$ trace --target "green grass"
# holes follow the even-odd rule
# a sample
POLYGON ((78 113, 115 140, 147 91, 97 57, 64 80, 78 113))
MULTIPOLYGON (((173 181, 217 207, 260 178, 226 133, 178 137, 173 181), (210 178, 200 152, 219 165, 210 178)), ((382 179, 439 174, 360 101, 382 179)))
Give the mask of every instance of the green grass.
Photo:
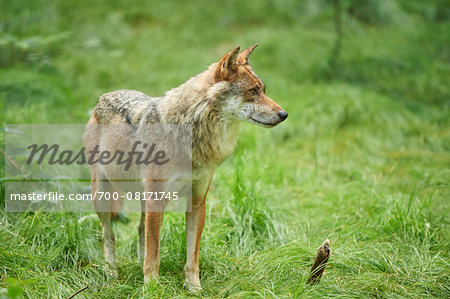
MULTIPOLYGON (((335 70, 328 63, 334 41, 332 5, 327 1, 179 1, 143 2, 111 1, 0 1, 0 120, 4 123, 85 123, 99 95, 120 88, 136 89, 156 96, 188 79, 237 45, 244 47, 260 42, 251 59, 253 67, 267 85, 267 93, 289 112, 289 119, 271 131, 244 123, 237 149, 217 170, 207 201, 207 216, 200 254, 201 279, 204 297, 355 297, 450 298, 449 235, 450 129, 449 113, 450 41, 449 6, 443 1, 342 1, 344 9, 342 52, 335 70), (327 238, 331 240, 333 253, 320 285, 304 285, 317 248, 327 238)), ((0 207, 0 287, 30 298, 66 298, 82 287, 90 286, 78 296, 88 298, 189 297, 183 289, 185 252, 184 214, 166 213, 162 230, 161 278, 159 283, 144 286, 142 268, 137 261, 137 235, 138 215, 130 214, 131 223, 115 223, 119 279, 114 279, 104 272, 99 221, 94 213, 7 213, 0 207)), ((4 186, 1 182, 1 202, 4 202, 4 186)))

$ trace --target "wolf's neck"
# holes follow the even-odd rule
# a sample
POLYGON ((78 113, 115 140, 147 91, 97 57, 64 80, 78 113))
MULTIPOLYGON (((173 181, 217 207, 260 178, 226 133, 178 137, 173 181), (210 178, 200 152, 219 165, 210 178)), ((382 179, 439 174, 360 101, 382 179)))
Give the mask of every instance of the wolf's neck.
POLYGON ((210 69, 192 78, 178 87, 167 92, 164 97, 165 103, 169 106, 165 118, 168 123, 192 124, 193 152, 193 167, 202 167, 207 165, 214 167, 226 158, 235 148, 239 131, 239 123, 228 119, 224 114, 221 108, 221 93, 228 83, 222 82, 213 84, 210 69))
POLYGON ((211 70, 209 69, 191 78, 187 81, 179 86, 168 91, 164 96, 164 105, 168 106, 167 113, 165 119, 174 123, 186 124, 203 123, 216 126, 215 121, 219 122, 231 123, 232 121, 226 119, 221 108, 223 101, 220 97, 228 82, 221 82, 214 84, 212 77, 211 70))

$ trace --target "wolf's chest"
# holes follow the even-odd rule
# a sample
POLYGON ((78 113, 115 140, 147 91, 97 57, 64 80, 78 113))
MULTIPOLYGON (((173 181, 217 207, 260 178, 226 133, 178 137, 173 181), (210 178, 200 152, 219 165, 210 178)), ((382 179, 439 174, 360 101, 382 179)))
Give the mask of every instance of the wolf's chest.
POLYGON ((215 167, 219 164, 232 153, 236 146, 239 130, 239 123, 234 123, 229 125, 215 128, 215 130, 210 129, 203 132, 197 131, 193 127, 193 146, 192 150, 193 168, 210 167, 215 167))

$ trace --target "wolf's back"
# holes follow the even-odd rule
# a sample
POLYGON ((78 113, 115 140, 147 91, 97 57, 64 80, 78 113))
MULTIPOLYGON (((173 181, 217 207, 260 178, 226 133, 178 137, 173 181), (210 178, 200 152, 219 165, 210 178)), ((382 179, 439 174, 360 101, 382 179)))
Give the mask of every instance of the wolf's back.
POLYGON ((153 98, 141 92, 132 90, 118 90, 102 95, 99 99, 93 113, 98 124, 116 124, 120 123, 133 124, 138 124, 144 116, 146 118, 144 122, 151 123, 156 123, 160 121, 159 111, 158 106, 161 98, 153 98))

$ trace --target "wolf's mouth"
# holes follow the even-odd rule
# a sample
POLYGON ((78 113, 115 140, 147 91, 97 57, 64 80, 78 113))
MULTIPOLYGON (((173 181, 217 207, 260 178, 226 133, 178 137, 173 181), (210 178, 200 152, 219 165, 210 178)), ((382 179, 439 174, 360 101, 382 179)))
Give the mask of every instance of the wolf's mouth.
POLYGON ((273 127, 277 125, 279 123, 267 123, 259 121, 254 118, 250 117, 250 120, 265 127, 273 127))

